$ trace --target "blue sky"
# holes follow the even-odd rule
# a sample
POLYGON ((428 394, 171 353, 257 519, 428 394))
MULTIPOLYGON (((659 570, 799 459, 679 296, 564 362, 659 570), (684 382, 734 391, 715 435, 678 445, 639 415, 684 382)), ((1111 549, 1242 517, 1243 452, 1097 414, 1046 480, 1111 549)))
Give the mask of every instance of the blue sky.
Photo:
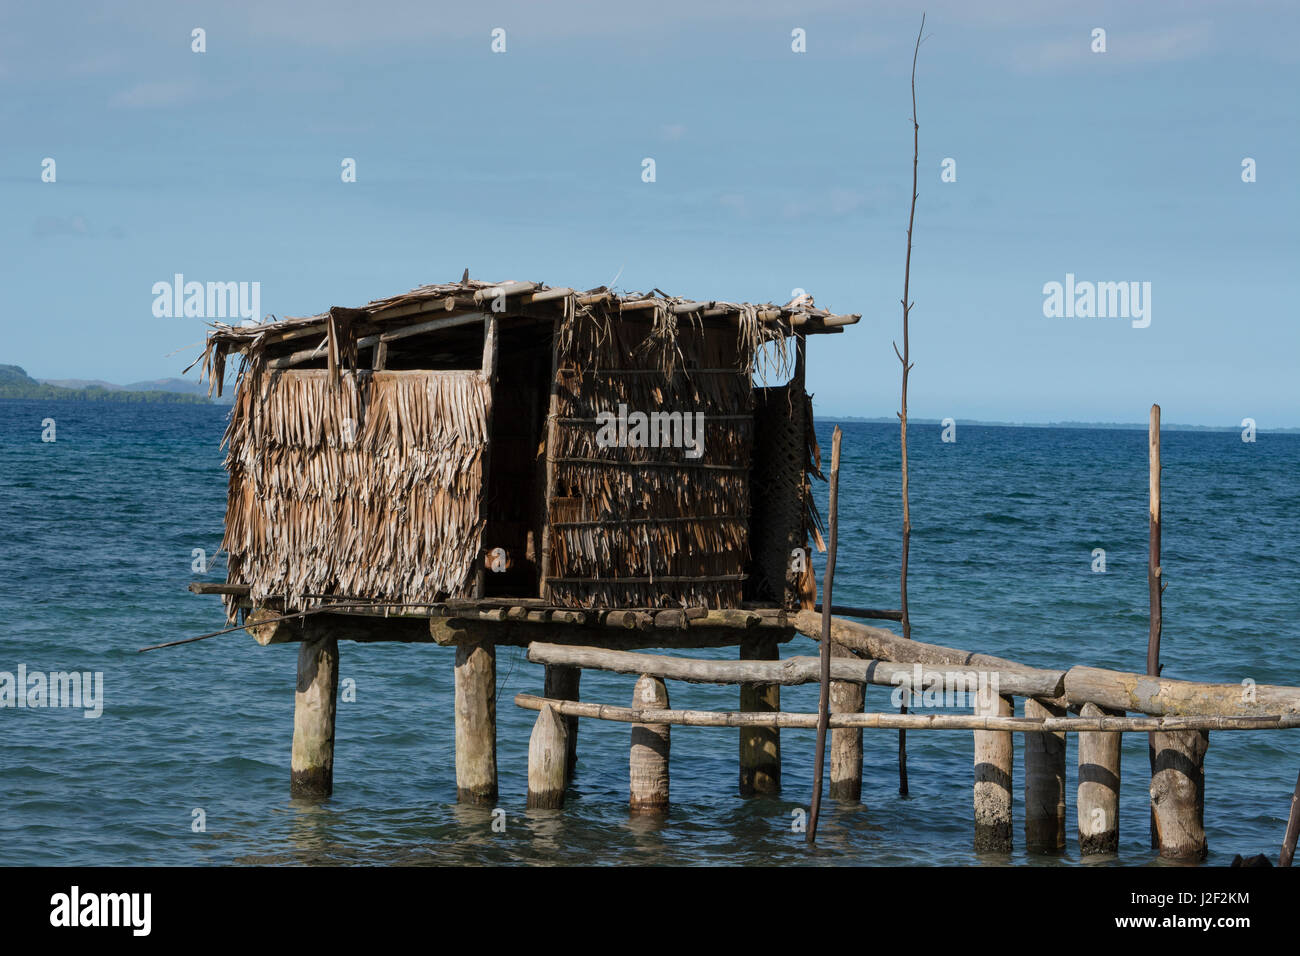
POLYGON ((7 307, 0 358, 40 377, 129 381, 180 374, 203 336, 203 320, 154 317, 152 286, 178 272, 195 281, 260 281, 263 313, 304 315, 470 274, 586 287, 609 283, 693 297, 785 302, 799 286, 836 311, 862 312, 860 325, 810 346, 810 383, 821 415, 890 416, 898 407, 901 284, 911 167, 909 67, 921 9, 929 14, 917 81, 921 145, 913 284, 911 413, 919 418, 1142 421, 1157 400, 1167 422, 1300 427, 1300 337, 1295 316, 1300 108, 1296 9, 1281 3, 808 2, 506 3, 150 2, 7 5, 0 9, 0 197, 0 275, 7 307), (1151 326, 1137 330, 1125 319, 1045 318, 1043 286, 1070 273, 1080 280, 1151 282, 1151 326), (342 158, 357 160, 357 183, 340 182, 342 158), (191 53, 192 28, 206 29, 207 53, 191 53), (42 158, 56 159, 57 182, 41 182, 42 158), (791 52, 792 29, 806 30, 807 53, 791 52), (641 182, 642 158, 656 159, 656 182, 641 182), (939 181, 944 158, 956 160, 957 182, 939 181), (1257 182, 1241 182, 1243 158, 1257 161, 1257 182), (1095 27, 1106 29, 1107 52, 1090 52, 1095 27), (506 30, 506 53, 491 52, 491 30, 506 30))

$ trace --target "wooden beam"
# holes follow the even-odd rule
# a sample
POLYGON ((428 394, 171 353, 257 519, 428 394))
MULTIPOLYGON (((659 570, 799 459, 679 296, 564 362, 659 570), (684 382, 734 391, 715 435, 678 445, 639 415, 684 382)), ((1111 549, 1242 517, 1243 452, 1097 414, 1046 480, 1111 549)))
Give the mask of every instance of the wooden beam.
POLYGON ((1091 702, 1108 709, 1155 715, 1201 714, 1206 715, 1259 715, 1300 713, 1300 688, 1248 683, 1231 683, 1213 684, 1153 677, 1079 665, 1072 668, 1065 675, 1064 698, 1073 708, 1091 702))
MULTIPOLYGON (((885 712, 854 714, 831 714, 830 727, 858 727, 876 729, 1009 731, 1023 733, 1102 731, 1112 733, 1147 733, 1154 730, 1276 730, 1300 728, 1300 716, 1264 718, 1248 717, 1125 717, 1086 718, 1070 717, 1038 718, 885 712)), ((552 704, 560 714, 628 723, 644 722, 717 727, 764 726, 815 729, 818 721, 818 714, 780 712, 770 713, 623 708, 611 705, 549 699, 521 692, 514 697, 515 704, 523 709, 538 710, 545 704, 552 704)))
MULTIPOLYGON (((537 663, 588 668, 628 674, 649 674, 666 679, 697 683, 794 685, 819 682, 821 662, 816 658, 801 656, 779 660, 746 658, 736 661, 722 661, 652 655, 595 647, 534 642, 529 646, 528 659, 537 663)), ((852 658, 836 658, 831 661, 831 679, 859 685, 870 684, 905 688, 919 695, 926 691, 951 691, 973 696, 980 692, 981 677, 985 690, 994 686, 999 693, 1023 695, 1042 687, 1041 679, 1031 673, 1027 678, 1022 672, 948 668, 931 665, 907 664, 852 658)))

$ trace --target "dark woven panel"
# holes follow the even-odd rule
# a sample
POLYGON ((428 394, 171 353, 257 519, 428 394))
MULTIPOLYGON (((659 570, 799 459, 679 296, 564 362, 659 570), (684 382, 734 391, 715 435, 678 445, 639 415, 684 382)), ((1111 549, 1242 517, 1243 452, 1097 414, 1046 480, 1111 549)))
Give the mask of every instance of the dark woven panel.
POLYGON ((809 487, 804 467, 808 457, 807 432, 811 424, 806 397, 797 379, 788 385, 755 389, 755 436, 751 482, 752 515, 750 535, 753 560, 745 594, 748 600, 777 602, 788 608, 799 607, 800 599, 798 576, 791 573, 791 554, 794 549, 807 547, 809 487))

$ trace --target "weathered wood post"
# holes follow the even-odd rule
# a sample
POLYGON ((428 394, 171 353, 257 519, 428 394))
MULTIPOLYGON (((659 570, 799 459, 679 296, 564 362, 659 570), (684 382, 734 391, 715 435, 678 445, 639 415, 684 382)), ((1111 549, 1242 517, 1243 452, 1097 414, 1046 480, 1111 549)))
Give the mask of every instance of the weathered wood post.
MULTIPOLYGON (((974 843, 976 852, 1008 853, 1012 847, 1012 786, 1014 755, 1013 734, 1008 731, 974 731, 974 814, 975 826, 974 843)), ((1010 717, 1014 715, 1014 699, 1008 696, 995 695, 986 703, 979 695, 973 712, 978 716, 1010 717)))
MULTIPOLYGON (((861 728, 841 728, 831 730, 830 779, 829 795, 833 799, 850 802, 859 802, 861 797, 863 762, 863 736, 861 728)), ((830 708, 832 713, 862 713, 865 706, 865 685, 846 681, 832 681, 830 685, 830 708)), ((855 657, 852 651, 837 642, 831 645, 831 657, 855 657)))
MULTIPOLYGON (((1024 766, 1025 838, 1027 851, 1041 853, 1057 853, 1065 848, 1065 772, 1066 750, 1065 734, 1058 732, 1029 732, 1024 734, 1024 766)), ((1026 697, 1024 711, 1026 717, 1065 716, 1065 709, 1026 697)))
POLYGON ((337 640, 333 634, 321 632, 308 623, 306 637, 301 643, 299 649, 291 762, 291 795, 298 797, 327 797, 332 795, 338 667, 339 662, 337 640))
MULTIPOLYGON (((1121 775, 1120 761, 1122 733, 1082 732, 1078 734, 1078 775, 1077 808, 1078 836, 1081 855, 1117 853, 1119 836, 1119 795, 1121 775)), ((1123 712, 1104 709, 1089 701, 1080 708, 1080 717, 1123 716, 1123 712)))
POLYGON ((562 807, 565 794, 568 761, 567 756, 567 739, 568 733, 565 721, 548 703, 539 713, 530 737, 528 756, 528 787, 526 803, 527 808, 554 809, 562 807))
MULTIPOLYGON (((633 814, 661 814, 667 812, 669 805, 669 770, 670 724, 632 724, 630 762, 630 809, 633 814)), ((667 709, 669 705, 666 687, 662 680, 648 675, 642 675, 635 685, 632 705, 633 709, 667 709)))
MULTIPOLYGON (((576 701, 580 699, 581 668, 558 665, 546 665, 544 673, 544 696, 551 699, 570 700, 576 701)), ((578 727, 579 718, 575 716, 565 716, 561 718, 566 728, 566 781, 572 781, 576 768, 578 727)))
MULTIPOLYGON (((741 727, 739 741, 739 792, 745 796, 761 793, 776 793, 780 791, 781 778, 780 729, 775 727, 741 727)), ((741 683, 740 688, 740 711, 761 712, 780 712, 780 684, 741 683)), ((740 643, 740 660, 779 660, 779 644, 774 636, 746 637, 740 643)))
POLYGON ((1183 861, 1198 861, 1207 858, 1208 848, 1203 822, 1204 800, 1204 759, 1209 743, 1208 731, 1159 731, 1152 734, 1155 754, 1150 793, 1153 819, 1160 857, 1183 861))
POLYGON ((454 679, 454 708, 457 790, 457 799, 462 803, 491 804, 497 799, 495 645, 488 639, 472 639, 467 636, 456 648, 454 679))
POLYGON ((1300 775, 1298 775, 1296 786, 1291 799, 1288 821, 1279 858, 1279 867, 1292 867, 1298 840, 1300 836, 1300 775))

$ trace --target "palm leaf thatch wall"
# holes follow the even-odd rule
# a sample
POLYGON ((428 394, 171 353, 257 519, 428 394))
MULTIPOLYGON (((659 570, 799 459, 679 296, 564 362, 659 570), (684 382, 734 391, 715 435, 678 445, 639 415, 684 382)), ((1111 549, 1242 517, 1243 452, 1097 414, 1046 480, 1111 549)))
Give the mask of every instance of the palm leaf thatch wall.
POLYGON ((327 370, 254 370, 242 375, 227 433, 229 489, 225 539, 230 581, 248 584, 255 604, 275 598, 290 610, 318 604, 310 595, 360 596, 379 601, 422 603, 465 594, 483 534, 479 511, 483 453, 487 444, 488 388, 477 371, 343 371, 333 388, 327 370))

